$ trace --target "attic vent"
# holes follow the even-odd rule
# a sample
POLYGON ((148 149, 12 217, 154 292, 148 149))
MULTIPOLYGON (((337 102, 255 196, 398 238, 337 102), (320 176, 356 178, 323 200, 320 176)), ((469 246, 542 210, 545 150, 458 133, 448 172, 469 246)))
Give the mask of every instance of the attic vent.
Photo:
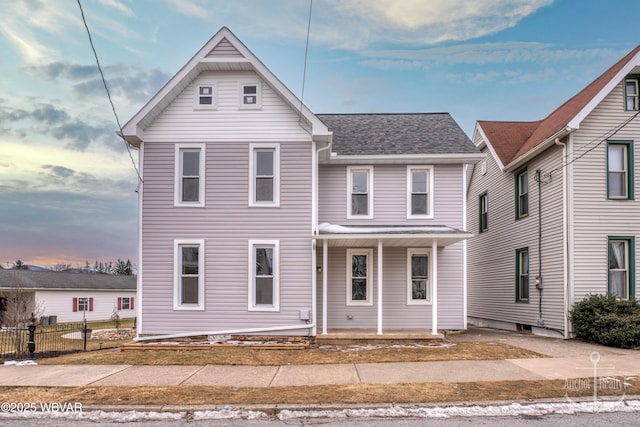
POLYGON ((481 175, 486 175, 487 171, 486 159, 485 161, 484 159, 481 163, 480 167, 481 171, 481 175))

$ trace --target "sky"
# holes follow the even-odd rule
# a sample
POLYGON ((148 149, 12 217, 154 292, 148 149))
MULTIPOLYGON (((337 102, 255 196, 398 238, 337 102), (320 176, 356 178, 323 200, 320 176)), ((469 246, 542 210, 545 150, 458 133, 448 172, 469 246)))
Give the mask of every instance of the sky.
MULTIPOLYGON (((632 0, 313 0, 274 0, 80 0, 119 121, 123 126, 223 25, 229 28, 271 71, 315 113, 374 113, 449 112, 471 138, 476 120, 541 120, 640 43, 638 24, 640 1, 632 0)), ((123 141, 116 136, 118 126, 99 74, 77 0, 0 0, 0 264, 12 264, 19 259, 26 263, 47 266, 61 263, 78 265, 122 258, 137 263, 137 152, 129 154, 123 141)))

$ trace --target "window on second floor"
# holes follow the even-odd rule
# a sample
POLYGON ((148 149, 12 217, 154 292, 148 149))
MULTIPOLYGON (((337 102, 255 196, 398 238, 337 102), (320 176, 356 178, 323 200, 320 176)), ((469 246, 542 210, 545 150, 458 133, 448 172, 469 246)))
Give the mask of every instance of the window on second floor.
POLYGON ((480 233, 484 232, 488 230, 488 193, 485 192, 479 196, 479 231, 480 233))
POLYGON ((249 206, 268 206, 275 207, 279 206, 279 144, 250 144, 250 161, 249 206))
POLYGON ((347 200, 347 218, 354 219, 362 218, 367 219, 373 218, 373 208, 372 204, 373 194, 373 167, 369 166, 363 167, 347 167, 347 174, 348 187, 347 200))
POLYGON ((407 166, 407 219, 413 218, 428 219, 433 218, 433 167, 429 166, 407 166))
POLYGON ((528 215, 529 211, 529 204, 528 173, 526 169, 525 169, 515 174, 516 200, 516 219, 523 217, 528 215))
POLYGON ((636 76, 634 77, 630 77, 625 80, 624 93, 625 91, 625 109, 629 111, 638 111, 640 107, 639 102, 639 81, 640 77, 636 76))
POLYGON ((516 302, 529 302, 529 253, 528 248, 524 248, 516 250, 516 302))
POLYGON ((607 199, 633 199, 634 194, 633 185, 634 180, 633 175, 633 143, 630 141, 607 141, 607 199))
POLYGON ((174 206, 196 206, 201 207, 205 205, 204 201, 205 167, 205 144, 176 144, 175 161, 174 206))

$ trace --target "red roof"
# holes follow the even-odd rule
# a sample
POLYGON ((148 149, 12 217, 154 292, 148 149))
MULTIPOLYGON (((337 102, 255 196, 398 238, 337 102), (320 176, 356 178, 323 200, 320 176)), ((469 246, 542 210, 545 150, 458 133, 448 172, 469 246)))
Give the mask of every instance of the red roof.
POLYGON ((576 95, 567 101, 541 121, 531 122, 514 122, 478 121, 478 125, 483 131, 491 146, 503 165, 511 163, 539 145, 562 129, 567 127, 570 121, 578 115, 582 110, 616 75, 640 50, 640 44, 576 95))

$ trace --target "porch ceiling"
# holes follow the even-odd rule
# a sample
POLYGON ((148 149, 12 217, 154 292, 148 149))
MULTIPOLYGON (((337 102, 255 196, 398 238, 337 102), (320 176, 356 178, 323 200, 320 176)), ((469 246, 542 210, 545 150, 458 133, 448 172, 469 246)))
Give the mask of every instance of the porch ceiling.
POLYGON ((375 247, 380 240, 383 246, 390 247, 430 247, 436 240, 439 247, 447 246, 471 238, 474 234, 446 226, 344 226, 324 223, 319 225, 319 234, 313 238, 320 241, 325 240, 330 247, 375 247))

